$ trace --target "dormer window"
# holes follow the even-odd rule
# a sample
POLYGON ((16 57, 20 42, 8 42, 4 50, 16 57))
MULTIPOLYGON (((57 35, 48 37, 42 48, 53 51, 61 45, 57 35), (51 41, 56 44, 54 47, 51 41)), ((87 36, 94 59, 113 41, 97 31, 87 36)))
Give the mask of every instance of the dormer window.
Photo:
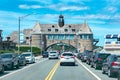
POLYGON ((71 25, 69 25, 69 28, 71 28, 71 25))
POLYGON ((72 32, 75 32, 75 29, 72 29, 72 32))
POLYGON ((56 26, 52 25, 52 29, 53 28, 56 26))
POLYGON ((52 31, 50 30, 52 29, 48 29, 48 32, 52 31))
POLYGON ((68 29, 63 30, 66 32, 68 32, 68 29))

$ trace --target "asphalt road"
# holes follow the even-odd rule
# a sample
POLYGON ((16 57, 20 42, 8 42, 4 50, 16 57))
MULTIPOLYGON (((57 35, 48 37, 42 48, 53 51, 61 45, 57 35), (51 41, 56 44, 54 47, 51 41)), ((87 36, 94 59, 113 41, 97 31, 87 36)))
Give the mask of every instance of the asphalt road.
POLYGON ((4 71, 6 72, 2 75, 0 75, 0 80, 116 80, 116 78, 108 78, 108 76, 103 74, 102 74, 101 70, 96 70, 92 68, 90 68, 90 66, 78 60, 77 59, 76 64, 77 65, 73 66, 68 65, 70 66, 64 65, 66 66, 60 66, 59 63, 59 59, 53 60, 49 60, 46 58, 41 58, 41 59, 36 62, 37 63, 26 65, 28 66, 22 67, 20 69, 9 71, 4 71))

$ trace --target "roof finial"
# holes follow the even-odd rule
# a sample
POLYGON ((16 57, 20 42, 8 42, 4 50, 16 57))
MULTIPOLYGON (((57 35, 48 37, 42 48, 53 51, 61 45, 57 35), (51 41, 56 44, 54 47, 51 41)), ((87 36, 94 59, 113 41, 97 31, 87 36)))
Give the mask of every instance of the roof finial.
POLYGON ((84 25, 86 28, 87 25, 87 21, 85 19, 84 21, 84 25))

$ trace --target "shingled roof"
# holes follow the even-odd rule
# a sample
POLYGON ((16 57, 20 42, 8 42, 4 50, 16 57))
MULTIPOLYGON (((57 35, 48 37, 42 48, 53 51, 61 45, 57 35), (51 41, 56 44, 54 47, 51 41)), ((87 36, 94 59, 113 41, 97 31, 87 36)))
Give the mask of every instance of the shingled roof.
POLYGON ((75 33, 84 34, 92 34, 92 32, 89 26, 85 20, 83 24, 66 24, 62 27, 59 27, 58 24, 41 24, 38 22, 36 22, 35 26, 33 28, 33 34, 41 34, 41 32, 45 34, 77 34, 75 33), (57 28, 58 31, 57 32, 55 31, 57 28), (71 31, 74 29, 75 29, 75 31, 71 31), (68 31, 65 31, 66 28, 68 31))

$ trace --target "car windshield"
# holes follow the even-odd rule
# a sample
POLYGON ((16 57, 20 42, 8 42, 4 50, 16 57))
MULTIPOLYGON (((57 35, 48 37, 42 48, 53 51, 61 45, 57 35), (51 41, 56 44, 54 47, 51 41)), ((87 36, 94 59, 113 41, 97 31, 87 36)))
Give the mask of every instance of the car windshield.
POLYGON ((105 59, 111 54, 101 54, 100 53, 99 58, 105 59))
POLYGON ((12 55, 10 54, 4 54, 0 56, 3 58, 12 58, 12 55))
POLYGON ((50 54, 53 54, 58 52, 50 52, 50 54))
POLYGON ((73 54, 68 53, 64 53, 63 56, 73 56, 73 54))
POLYGON ((25 57, 32 55, 30 54, 23 54, 23 56, 27 56, 25 57))
POLYGON ((44 52, 43 54, 48 54, 48 52, 44 52))

